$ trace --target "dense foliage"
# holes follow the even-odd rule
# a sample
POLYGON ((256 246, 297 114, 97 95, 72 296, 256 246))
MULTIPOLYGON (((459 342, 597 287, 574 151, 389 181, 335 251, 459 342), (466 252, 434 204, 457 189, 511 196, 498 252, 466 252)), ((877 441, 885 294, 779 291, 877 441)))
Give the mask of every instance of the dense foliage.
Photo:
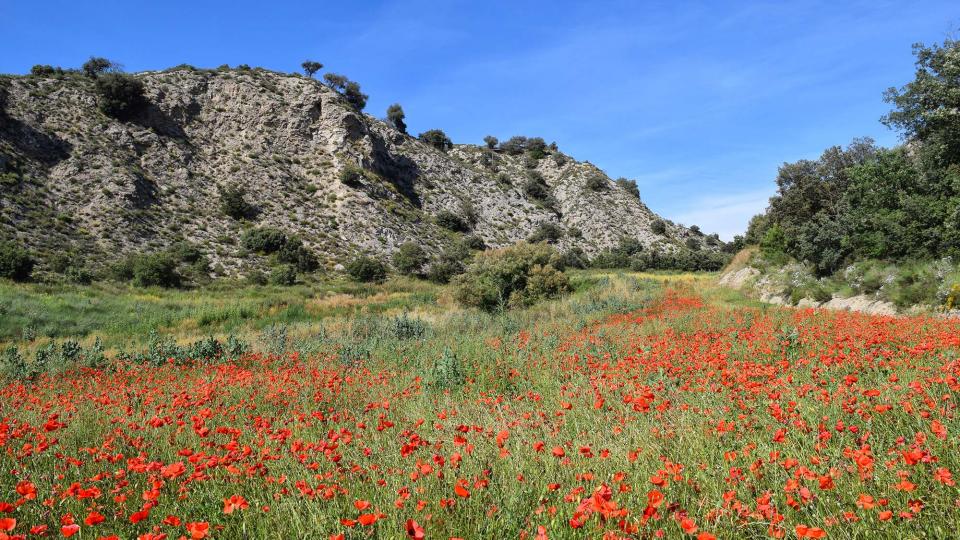
POLYGON ((422 141, 442 151, 445 151, 452 148, 453 144, 450 138, 441 129, 432 129, 420 134, 418 138, 422 141))
POLYGON ((25 281, 29 279, 35 263, 33 259, 27 250, 12 242, 0 242, 0 278, 10 279, 16 281, 25 281))
POLYGON ((359 256, 349 261, 346 266, 346 270, 349 276, 354 280, 360 282, 380 282, 386 279, 387 275, 387 270, 384 264, 377 259, 367 256, 359 256))
POLYGON ((143 83, 131 76, 119 73, 107 73, 96 78, 96 90, 99 97, 99 107, 104 114, 120 120, 129 120, 143 110, 147 104, 143 83))
POLYGON ((847 148, 834 147, 827 150, 817 159, 783 164, 776 179, 778 190, 764 215, 753 218, 745 240, 760 244, 765 254, 774 260, 788 256, 811 263, 820 275, 830 274, 854 261, 866 259, 902 260, 929 259, 960 255, 960 117, 957 113, 960 96, 960 42, 948 41, 943 46, 915 47, 918 68, 915 80, 899 90, 890 89, 885 97, 896 108, 883 119, 888 125, 902 129, 907 145, 891 149, 878 148, 870 139, 855 139, 847 148))
POLYGON ((477 255, 464 274, 455 278, 455 297, 461 304, 492 311, 532 304, 537 301, 557 297, 570 290, 570 284, 560 266, 560 258, 556 251, 545 243, 531 244, 521 242, 510 247, 483 252, 477 255))

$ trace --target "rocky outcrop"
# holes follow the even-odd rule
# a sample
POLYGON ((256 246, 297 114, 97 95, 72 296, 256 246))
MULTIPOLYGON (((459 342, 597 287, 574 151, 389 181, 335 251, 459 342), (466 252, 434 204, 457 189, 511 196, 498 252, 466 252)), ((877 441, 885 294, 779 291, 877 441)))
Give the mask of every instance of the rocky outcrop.
POLYGON ((651 223, 659 218, 636 197, 614 183, 592 164, 575 160, 556 151, 540 159, 510 155, 471 145, 458 145, 445 153, 402 133, 386 123, 352 109, 337 92, 310 78, 261 70, 200 70, 180 68, 135 75, 146 87, 149 109, 124 123, 101 114, 92 80, 77 74, 0 78, 5 110, 0 117, 0 235, 18 237, 44 258, 63 251, 81 252, 92 264, 104 264, 125 253, 158 250, 181 238, 198 244, 212 262, 215 275, 241 275, 254 260, 236 242, 246 226, 273 226, 300 237, 330 269, 359 251, 386 258, 404 242, 416 242, 436 255, 458 237, 435 222, 435 215, 444 210, 466 217, 472 233, 494 248, 524 239, 544 223, 559 225, 565 235, 558 243, 561 250, 577 246, 590 255, 615 245, 625 236, 638 239, 650 250, 672 250, 698 235, 669 221, 663 234, 651 232, 651 223), (258 212, 253 224, 230 219, 220 209, 220 192, 228 186, 242 186, 258 212), (530 198, 522 187, 532 174, 541 174, 554 202, 551 206, 530 198), (350 166, 361 166, 364 176, 348 185, 341 180, 341 171, 350 166), (601 188, 587 189, 587 180, 598 175, 604 179, 601 188))

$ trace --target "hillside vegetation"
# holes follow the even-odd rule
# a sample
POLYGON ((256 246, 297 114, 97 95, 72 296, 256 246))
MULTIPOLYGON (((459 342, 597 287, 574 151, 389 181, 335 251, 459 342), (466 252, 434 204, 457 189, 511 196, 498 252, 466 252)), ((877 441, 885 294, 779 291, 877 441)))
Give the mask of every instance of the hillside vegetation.
POLYGON ((899 89, 891 87, 884 97, 894 108, 881 121, 902 133, 904 144, 894 148, 880 148, 870 139, 857 139, 845 147, 830 147, 817 159, 783 164, 776 179, 778 189, 765 213, 754 217, 742 243, 760 245, 760 258, 753 264, 768 269, 799 262, 780 275, 785 294, 797 301, 803 298, 828 299, 834 294, 877 294, 903 308, 917 303, 955 306, 960 246, 960 42, 949 40, 938 46, 915 45, 917 68, 915 79, 899 89))
POLYGON ((382 120, 363 112, 367 99, 359 84, 333 72, 319 77, 320 63, 305 62, 303 76, 247 67, 204 69, 180 66, 163 71, 125 74, 109 61, 94 58, 79 71, 37 65, 28 76, 0 76, 0 251, 15 264, 0 266, 0 278, 81 282, 104 279, 164 286, 200 285, 217 278, 243 278, 256 283, 286 284, 372 264, 385 267, 371 277, 395 271, 444 281, 465 269, 473 253, 522 241, 547 242, 581 266, 599 257, 602 265, 719 269, 725 260, 718 237, 659 218, 643 204, 635 182, 612 179, 591 163, 577 161, 540 137, 516 136, 501 141, 489 135, 481 145, 454 144, 441 129, 432 129, 415 136, 407 133, 407 117, 399 103, 391 106, 382 120))

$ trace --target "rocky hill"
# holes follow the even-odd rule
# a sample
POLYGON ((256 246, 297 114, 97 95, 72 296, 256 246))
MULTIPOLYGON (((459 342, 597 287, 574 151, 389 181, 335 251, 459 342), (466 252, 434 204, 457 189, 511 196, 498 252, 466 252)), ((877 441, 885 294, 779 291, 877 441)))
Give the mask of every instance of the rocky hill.
POLYGON ((672 251, 689 242, 700 242, 703 249, 714 249, 703 235, 667 221, 665 231, 655 234, 650 225, 659 218, 634 194, 611 180, 596 167, 549 148, 544 156, 516 155, 472 145, 456 145, 443 151, 399 131, 390 124, 353 109, 339 92, 311 78, 256 69, 199 70, 187 67, 133 75, 144 84, 148 106, 129 121, 119 121, 101 112, 93 80, 78 73, 55 76, 4 76, 0 85, 0 237, 15 237, 38 254, 42 267, 54 253, 78 252, 94 267, 116 260, 125 253, 161 250, 180 239, 195 243, 209 257, 213 275, 242 275, 247 268, 263 263, 243 250, 238 241, 245 228, 271 226, 299 236, 329 270, 361 251, 384 259, 405 242, 417 242, 430 254, 436 254, 465 234, 472 234, 493 248, 526 239, 545 224, 557 224, 563 236, 556 242, 560 251, 578 246, 590 256, 618 244, 623 236, 637 239, 649 250, 672 251), (232 219, 221 210, 222 192, 236 186, 246 189, 246 199, 257 208, 250 220, 232 219), (468 230, 453 233, 436 218, 446 211, 460 217, 468 230), (531 197, 527 184, 533 178, 546 187, 545 196, 531 197))

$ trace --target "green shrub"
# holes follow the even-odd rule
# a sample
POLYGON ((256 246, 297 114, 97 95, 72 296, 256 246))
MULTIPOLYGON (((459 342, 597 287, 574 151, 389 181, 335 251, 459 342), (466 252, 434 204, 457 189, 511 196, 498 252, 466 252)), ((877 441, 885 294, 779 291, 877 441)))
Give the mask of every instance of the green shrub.
POLYGON ((588 259, 583 250, 579 247, 573 247, 562 253, 559 258, 560 264, 563 268, 571 268, 582 269, 587 267, 588 263, 588 259))
POLYGON ((663 220, 659 219, 655 219, 651 224, 651 231, 655 234, 660 235, 664 235, 666 232, 666 224, 663 220))
POLYGON ((221 209, 225 215, 238 220, 252 218, 255 214, 255 207, 246 201, 246 189, 236 186, 227 186, 220 191, 220 203, 221 209))
POLYGON ((640 195, 638 186, 635 180, 631 180, 623 177, 621 177, 615 180, 615 184, 620 188, 629 193, 639 200, 640 199, 640 195))
POLYGON ((269 279, 269 282, 274 285, 285 286, 290 286, 295 284, 297 274, 296 269, 291 265, 285 264, 276 267, 272 269, 269 279))
POLYGON ((268 284, 268 277, 261 270, 253 268, 247 271, 245 277, 246 284, 260 286, 268 284))
POLYGON ((436 214, 435 219, 437 224, 442 227, 455 232, 465 232, 469 231, 469 226, 467 222, 457 214, 447 210, 442 210, 436 214))
POLYGON ((287 237, 285 233, 277 229, 264 227, 260 228, 249 229, 243 234, 241 242, 243 247, 250 251, 262 254, 269 254, 277 252, 287 244, 287 237))
POLYGON ((341 171, 339 177, 341 182, 346 185, 355 187, 360 185, 365 176, 363 169, 356 165, 348 162, 341 171))
POLYGON ((415 275, 420 273, 427 261, 427 255, 421 246, 414 242, 409 242, 401 245, 397 251, 393 254, 392 261, 394 268, 400 273, 404 275, 415 275))
POLYGON ((447 347, 440 357, 434 363, 429 381, 432 387, 442 390, 447 390, 456 388, 463 385, 467 379, 461 362, 457 356, 447 347))
POLYGON ((131 76, 117 73, 109 73, 97 78, 96 83, 96 90, 99 97, 99 107, 103 113, 120 120, 128 120, 141 112, 147 105, 143 83, 131 76))
POLYGON ((439 129, 432 129, 422 133, 418 137, 418 139, 442 151, 445 151, 453 147, 453 143, 445 133, 439 129))
POLYGON ((346 270, 348 274, 353 280, 361 282, 380 282, 386 279, 387 274, 385 265, 378 260, 367 256, 358 256, 350 261, 346 266, 346 270))
POLYGON ((470 250, 481 251, 486 249, 486 245, 482 238, 478 236, 474 235, 467 235, 461 240, 461 244, 470 250))
POLYGON ((598 174, 594 174, 589 177, 585 183, 585 187, 589 190, 597 192, 606 190, 609 186, 607 178, 603 177, 604 176, 598 174))
POLYGON ((489 311, 528 305, 540 300, 559 296, 570 289, 569 282, 564 274, 555 268, 559 256, 553 248, 545 244, 519 243, 513 246, 478 254, 464 274, 455 279, 455 297, 461 304, 489 311))
POLYGON ((439 260, 431 264, 427 276, 430 281, 441 284, 449 283, 454 277, 462 273, 464 269, 463 265, 447 260, 439 260))
POLYGON ((427 327, 423 320, 409 317, 405 311, 401 316, 397 317, 393 320, 392 329, 394 337, 401 340, 416 339, 422 339, 426 333, 427 327))
POLYGON ((544 222, 539 224, 528 238, 527 241, 531 243, 544 242, 551 244, 558 242, 564 235, 564 231, 558 224, 551 222, 544 222))
POLYGON ((176 269, 177 265, 173 257, 166 253, 157 253, 137 256, 133 259, 132 270, 132 276, 134 285, 141 287, 159 286, 168 288, 180 286, 181 278, 176 269))
POLYGON ((296 237, 290 237, 277 251, 276 257, 278 262, 285 263, 293 266, 296 271, 304 273, 312 272, 318 268, 319 263, 315 255, 309 249, 305 247, 300 239, 296 237))
POLYGON ((484 142, 487 148, 492 150, 496 148, 499 142, 496 136, 489 135, 484 137, 484 142))
POLYGON ((523 192, 529 197, 535 200, 543 202, 551 199, 551 193, 542 176, 535 171, 531 171, 528 175, 527 179, 523 185, 523 192))
POLYGON ((35 261, 29 252, 18 245, 11 242, 0 242, 0 278, 10 279, 16 281, 25 281, 29 280, 33 269, 35 265, 35 261))

